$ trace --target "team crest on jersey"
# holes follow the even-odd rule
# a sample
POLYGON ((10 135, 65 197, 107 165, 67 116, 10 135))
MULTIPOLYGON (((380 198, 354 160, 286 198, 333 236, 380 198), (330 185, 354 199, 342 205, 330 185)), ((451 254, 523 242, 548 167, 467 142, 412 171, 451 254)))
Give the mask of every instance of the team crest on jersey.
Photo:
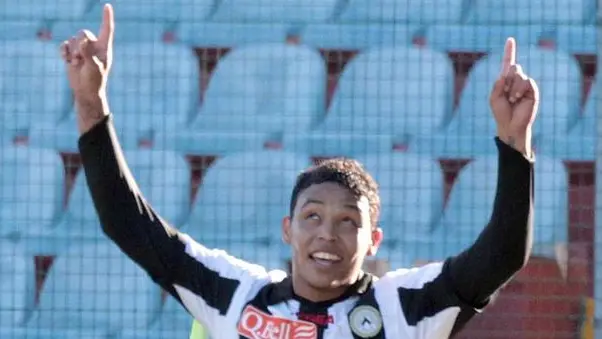
POLYGON ((354 334, 362 338, 370 338, 376 336, 381 330, 383 326, 383 321, 380 313, 375 307, 363 305, 354 309, 349 316, 349 325, 354 334))
POLYGON ((317 326, 312 323, 304 321, 287 319, 273 316, 262 311, 250 305, 244 309, 237 328, 239 334, 250 339, 317 339, 317 326))

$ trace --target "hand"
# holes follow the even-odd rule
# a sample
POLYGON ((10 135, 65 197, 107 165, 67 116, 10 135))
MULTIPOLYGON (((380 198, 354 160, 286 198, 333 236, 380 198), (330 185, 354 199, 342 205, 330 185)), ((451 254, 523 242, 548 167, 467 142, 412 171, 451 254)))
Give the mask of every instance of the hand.
POLYGON ((73 93, 78 116, 78 121, 82 134, 107 115, 109 111, 106 96, 107 81, 112 61, 112 47, 114 31, 114 19, 112 6, 108 4, 104 6, 102 22, 97 39, 91 31, 83 30, 69 40, 62 43, 61 48, 61 56, 66 63, 69 83, 73 93))
POLYGON ((490 105, 497 124, 497 133, 499 138, 506 143, 519 151, 529 157, 531 156, 531 144, 532 126, 536 117, 539 101, 539 91, 537 85, 534 80, 525 75, 521 66, 516 63, 516 43, 513 38, 509 38, 506 43, 502 63, 500 76, 495 84, 490 97, 490 105))

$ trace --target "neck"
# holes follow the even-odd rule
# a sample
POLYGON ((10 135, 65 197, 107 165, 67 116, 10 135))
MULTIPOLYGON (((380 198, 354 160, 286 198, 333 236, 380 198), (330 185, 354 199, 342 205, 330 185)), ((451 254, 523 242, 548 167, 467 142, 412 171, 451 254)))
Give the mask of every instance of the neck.
POLYGON ((364 275, 361 271, 357 277, 342 285, 337 287, 317 288, 310 284, 298 275, 292 274, 292 285, 293 291, 297 296, 312 302, 322 302, 337 299, 347 292, 347 290, 364 275))

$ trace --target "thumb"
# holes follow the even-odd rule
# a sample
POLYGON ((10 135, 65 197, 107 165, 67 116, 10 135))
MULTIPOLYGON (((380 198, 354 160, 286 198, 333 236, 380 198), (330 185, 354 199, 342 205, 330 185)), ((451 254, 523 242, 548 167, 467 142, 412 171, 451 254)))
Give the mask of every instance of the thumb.
POLYGON ((499 77, 497 81, 494 84, 491 94, 491 99, 499 98, 500 97, 504 97, 505 95, 504 86, 505 88, 505 78, 503 77, 499 77))
POLYGON ((95 44, 97 40, 93 33, 87 30, 80 31, 80 44, 79 48, 83 57, 88 60, 92 59, 96 54, 95 44))

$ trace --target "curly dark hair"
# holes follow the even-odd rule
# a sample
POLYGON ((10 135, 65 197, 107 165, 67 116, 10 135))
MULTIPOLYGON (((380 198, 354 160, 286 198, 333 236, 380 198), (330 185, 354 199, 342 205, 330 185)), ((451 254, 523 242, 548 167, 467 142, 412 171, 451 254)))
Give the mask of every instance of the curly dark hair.
POLYGON ((319 184, 328 182, 338 184, 347 189, 356 197, 365 196, 369 202, 372 227, 377 227, 380 210, 380 201, 378 185, 374 179, 358 161, 346 158, 335 158, 322 161, 299 174, 292 192, 290 207, 290 215, 293 216, 294 211, 299 195, 306 189, 315 184, 319 184))

